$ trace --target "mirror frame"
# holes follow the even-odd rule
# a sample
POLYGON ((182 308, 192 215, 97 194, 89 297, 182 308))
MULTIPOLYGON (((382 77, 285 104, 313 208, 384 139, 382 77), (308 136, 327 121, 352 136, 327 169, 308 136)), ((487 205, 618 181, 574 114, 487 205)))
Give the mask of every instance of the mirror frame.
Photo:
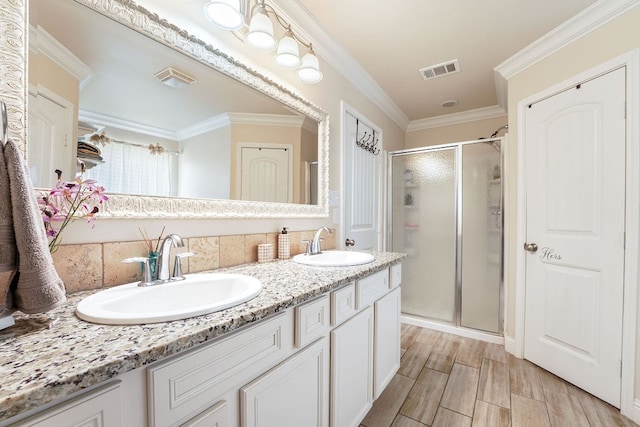
MULTIPOLYGON (((325 111, 293 92, 225 53, 217 49, 130 0, 67 0, 74 1, 180 52, 272 98, 318 122, 318 205, 312 205, 256 202, 236 200, 176 198, 110 194, 109 199, 101 213, 101 217, 134 219, 175 218, 244 218, 248 219, 271 218, 327 218, 329 214, 328 202, 329 148, 329 116, 325 111)), ((0 73, 3 82, 2 91, 7 107, 10 137, 26 155, 27 133, 28 66, 27 61, 29 48, 28 37, 28 0, 8 1, 0 11, 0 29, 3 33, 0 43, 0 73)))

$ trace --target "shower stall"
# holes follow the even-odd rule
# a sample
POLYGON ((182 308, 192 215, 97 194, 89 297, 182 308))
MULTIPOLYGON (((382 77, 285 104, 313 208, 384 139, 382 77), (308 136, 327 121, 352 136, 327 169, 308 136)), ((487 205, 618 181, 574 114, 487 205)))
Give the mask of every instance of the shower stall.
POLYGON ((391 152, 389 158, 388 250, 407 253, 408 257, 403 264, 402 311, 404 319, 419 324, 426 322, 468 329, 501 336, 503 331, 502 310, 503 269, 502 160, 502 138, 492 138, 424 148, 391 152))

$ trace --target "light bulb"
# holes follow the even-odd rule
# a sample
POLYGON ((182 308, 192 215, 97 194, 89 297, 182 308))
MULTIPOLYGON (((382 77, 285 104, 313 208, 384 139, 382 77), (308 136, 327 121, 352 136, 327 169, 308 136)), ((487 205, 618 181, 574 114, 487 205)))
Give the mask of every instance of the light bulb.
POLYGON ((299 55, 299 49, 298 44, 293 37, 293 33, 288 29, 278 44, 277 53, 275 57, 275 62, 282 67, 292 69, 297 68, 301 62, 299 55))
POLYGON ((268 16, 265 8, 260 4, 250 21, 249 30, 246 36, 246 41, 255 48, 262 50, 271 50, 276 46, 276 41, 274 37, 273 24, 268 16))
POLYGON ((312 49, 308 49, 310 50, 302 57, 302 63, 300 67, 297 72, 297 76, 302 82, 309 83, 316 83, 322 80, 323 76, 319 69, 319 63, 318 59, 312 49))
POLYGON ((209 21, 222 28, 228 30, 236 30, 242 27, 244 23, 244 18, 240 10, 240 0, 217 0, 208 2, 204 6, 204 12, 209 21))

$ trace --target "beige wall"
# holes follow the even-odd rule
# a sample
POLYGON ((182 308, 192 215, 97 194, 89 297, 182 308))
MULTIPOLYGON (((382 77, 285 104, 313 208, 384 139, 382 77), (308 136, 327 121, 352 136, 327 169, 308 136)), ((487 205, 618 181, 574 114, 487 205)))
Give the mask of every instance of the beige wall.
POLYGON ((74 110, 77 126, 77 119, 79 95, 79 83, 77 79, 71 75, 58 65, 45 56, 36 54, 30 51, 29 58, 29 85, 37 90, 37 86, 42 86, 54 92, 74 105, 74 110))
MULTIPOLYGON (((505 219, 511 230, 509 244, 510 251, 505 255, 509 273, 506 282, 507 291, 506 336, 514 337, 515 332, 515 314, 516 254, 518 250, 516 237, 517 211, 516 203, 517 197, 518 149, 519 145, 518 134, 519 125, 518 118, 518 103, 522 100, 550 87, 640 46, 640 34, 637 29, 640 22, 640 6, 627 13, 516 75, 508 80, 509 108, 509 155, 507 162, 510 173, 505 187, 510 203, 506 206, 505 219)), ((640 382, 640 369, 636 368, 636 398, 640 382)), ((636 361, 636 367, 640 366, 640 361, 636 361)))
MULTIPOLYGON (((404 148, 407 149, 444 144, 449 143, 466 141, 478 139, 482 137, 487 138, 491 136, 497 129, 507 124, 507 115, 500 117, 473 121, 465 123, 406 132, 404 148)), ((499 136, 503 135, 504 131, 500 131, 499 136)))

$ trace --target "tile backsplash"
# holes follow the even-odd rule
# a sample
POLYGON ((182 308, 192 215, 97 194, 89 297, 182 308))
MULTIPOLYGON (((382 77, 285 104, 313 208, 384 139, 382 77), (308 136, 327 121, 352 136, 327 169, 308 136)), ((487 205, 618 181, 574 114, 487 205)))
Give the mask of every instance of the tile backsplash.
MULTIPOLYGON (((132 264, 122 263, 124 258, 146 256, 147 246, 143 240, 125 242, 61 245, 53 255, 55 268, 65 284, 67 293, 104 288, 142 280, 141 267, 136 263, 132 264)), ((182 259, 182 273, 193 273, 244 264, 257 262, 257 245, 271 242, 277 255, 277 233, 259 233, 257 234, 214 236, 193 237, 184 239, 185 246, 181 248, 172 248, 172 254, 180 252, 193 252, 197 255, 182 259)), ((305 244, 301 241, 313 239, 314 230, 289 232, 291 245, 291 256, 304 252, 305 244)), ((323 235, 324 239, 322 245, 323 249, 334 249, 336 245, 335 233, 323 235)), ((172 269, 174 260, 172 256, 170 263, 172 269)))

